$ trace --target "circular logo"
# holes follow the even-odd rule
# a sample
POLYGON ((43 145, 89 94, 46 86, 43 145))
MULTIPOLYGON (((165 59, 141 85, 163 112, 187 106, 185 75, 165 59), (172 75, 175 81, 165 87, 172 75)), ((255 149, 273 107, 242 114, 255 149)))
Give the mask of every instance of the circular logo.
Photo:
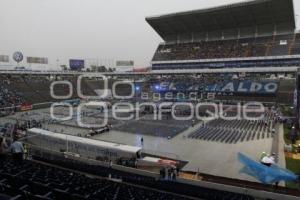
POLYGON ((23 54, 20 52, 16 52, 13 54, 13 58, 16 62, 20 63, 19 62, 23 61, 23 54))

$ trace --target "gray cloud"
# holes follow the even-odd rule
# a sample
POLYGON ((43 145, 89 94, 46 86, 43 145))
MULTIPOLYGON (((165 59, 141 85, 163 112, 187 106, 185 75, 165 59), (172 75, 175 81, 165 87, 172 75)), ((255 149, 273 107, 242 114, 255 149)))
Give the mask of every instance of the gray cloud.
MULTIPOLYGON (((0 54, 7 54, 11 55, 14 51, 19 50, 23 52, 26 56, 42 56, 49 57, 50 63, 56 67, 56 60, 59 59, 61 63, 67 63, 68 58, 92 58, 105 60, 114 59, 131 59, 135 60, 137 66, 148 66, 151 59, 161 39, 145 21, 145 17, 160 14, 203 8, 237 2, 239 0, 139 0, 34 0, 0 0, 0 54)), ((295 9, 297 14, 300 8, 300 2, 295 1, 295 9)))

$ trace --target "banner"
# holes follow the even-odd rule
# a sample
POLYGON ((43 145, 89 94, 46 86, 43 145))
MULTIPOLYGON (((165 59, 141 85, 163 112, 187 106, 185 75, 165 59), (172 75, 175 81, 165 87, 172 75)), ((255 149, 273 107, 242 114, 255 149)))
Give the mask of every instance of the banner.
POLYGON ((128 61, 116 61, 116 66, 121 66, 119 67, 126 66, 134 66, 134 61, 130 61, 132 60, 128 61))
POLYGON ((278 89, 278 82, 274 81, 265 81, 257 82, 248 80, 246 81, 232 81, 220 83, 212 84, 207 84, 176 82, 163 82, 156 84, 152 85, 152 88, 158 92, 192 92, 213 93, 236 94, 236 93, 243 94, 276 94, 278 89))
POLYGON ((147 67, 145 68, 135 68, 134 67, 133 72, 143 73, 144 72, 149 72, 150 70, 151 69, 147 67))
POLYGON ((22 104, 20 108, 21 111, 28 111, 33 109, 33 105, 31 104, 22 104))
POLYGON ((0 62, 3 62, 8 63, 9 61, 9 56, 7 55, 0 55, 0 62))
POLYGON ((27 63, 32 64, 48 64, 48 58, 38 57, 27 57, 27 63))
POLYGON ((259 82, 245 81, 242 81, 238 82, 230 82, 222 84, 218 84, 208 85, 205 89, 206 92, 214 92, 233 93, 244 93, 249 94, 253 93, 266 94, 274 94, 277 92, 278 88, 278 83, 276 82, 259 82))

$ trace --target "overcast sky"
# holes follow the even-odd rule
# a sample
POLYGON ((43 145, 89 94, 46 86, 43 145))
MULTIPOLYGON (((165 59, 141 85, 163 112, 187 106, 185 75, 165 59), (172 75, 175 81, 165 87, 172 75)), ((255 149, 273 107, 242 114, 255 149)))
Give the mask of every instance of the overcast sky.
MULTIPOLYGON (((56 66, 56 60, 59 59, 61 64, 67 64, 68 58, 87 58, 103 60, 114 59, 134 60, 137 66, 148 66, 151 59, 158 45, 162 40, 150 26, 145 22, 145 17, 155 15, 217 6, 235 2, 240 2, 242 0, 0 0, 0 54, 12 55, 17 50, 23 52, 24 56, 35 56, 48 57, 50 64, 56 66)), ((297 15, 300 11, 300 2, 294 0, 296 13, 297 15)))

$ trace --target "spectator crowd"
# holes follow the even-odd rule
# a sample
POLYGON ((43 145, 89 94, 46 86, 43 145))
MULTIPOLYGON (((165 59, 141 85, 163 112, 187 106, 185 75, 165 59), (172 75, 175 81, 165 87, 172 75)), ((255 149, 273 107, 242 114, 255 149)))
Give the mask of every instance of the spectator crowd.
POLYGON ((289 48, 293 50, 294 40, 294 35, 281 35, 276 37, 270 36, 254 38, 248 38, 228 40, 204 41, 188 43, 168 44, 161 44, 158 48, 154 56, 153 61, 172 60, 183 60, 206 59, 231 58, 248 57, 273 56, 295 54, 299 53, 295 51, 289 52, 289 48))
POLYGON ((0 108, 9 108, 13 111, 17 106, 21 105, 24 101, 23 95, 15 90, 11 90, 10 87, 12 83, 11 82, 9 79, 3 79, 1 80, 0 81, 0 108))

